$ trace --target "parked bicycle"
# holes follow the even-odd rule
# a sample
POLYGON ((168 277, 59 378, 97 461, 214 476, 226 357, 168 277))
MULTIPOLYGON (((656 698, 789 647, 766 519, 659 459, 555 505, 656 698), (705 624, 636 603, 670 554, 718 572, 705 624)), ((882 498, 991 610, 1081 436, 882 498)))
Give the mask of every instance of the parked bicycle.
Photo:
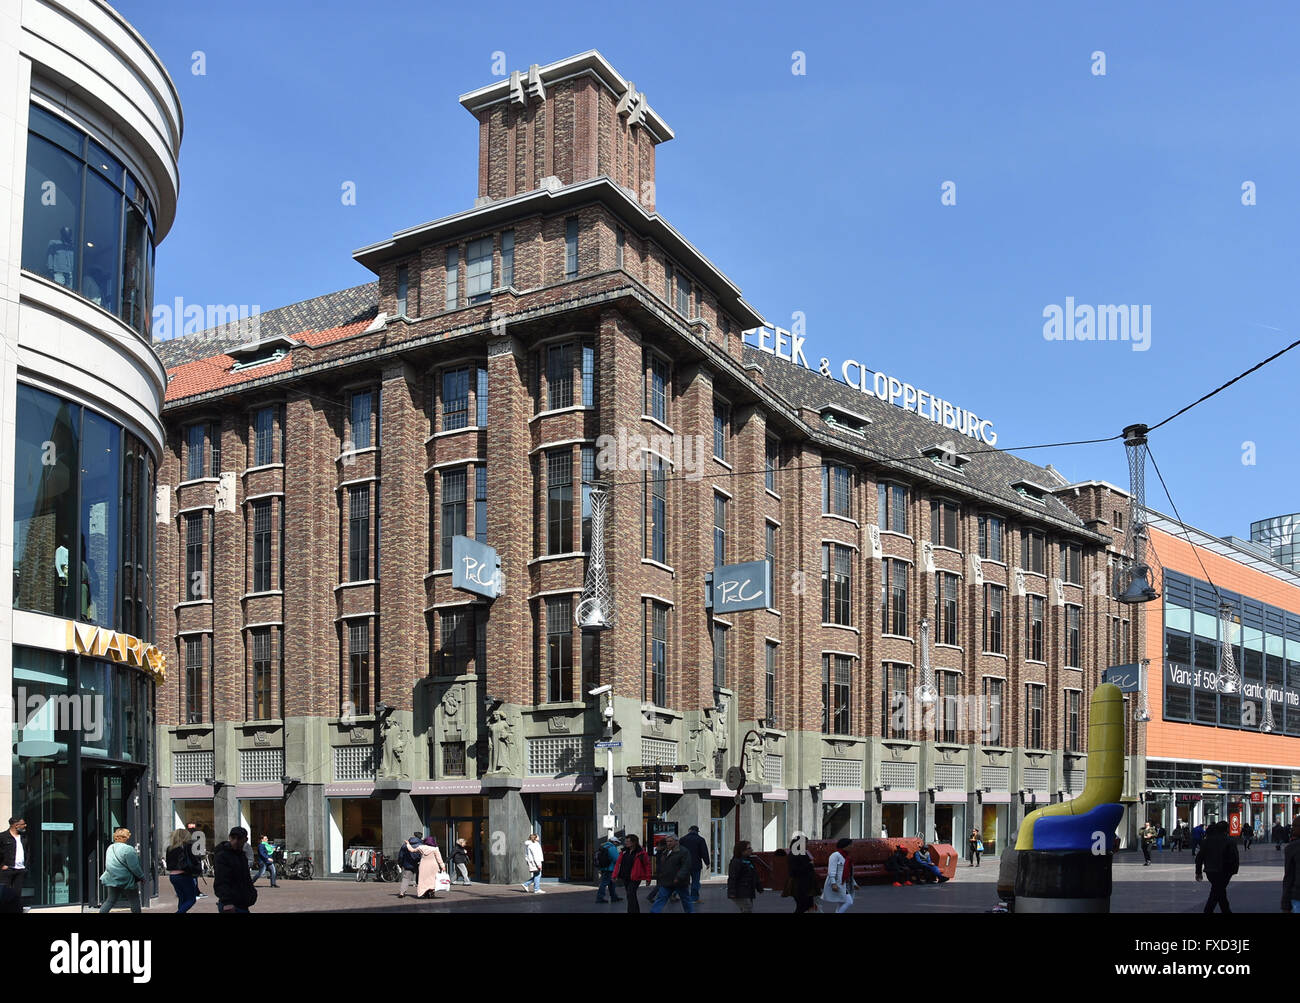
POLYGON ((291 851, 286 855, 283 850, 277 850, 275 855, 277 871, 288 877, 304 880, 311 880, 314 873, 312 858, 301 851, 291 851))

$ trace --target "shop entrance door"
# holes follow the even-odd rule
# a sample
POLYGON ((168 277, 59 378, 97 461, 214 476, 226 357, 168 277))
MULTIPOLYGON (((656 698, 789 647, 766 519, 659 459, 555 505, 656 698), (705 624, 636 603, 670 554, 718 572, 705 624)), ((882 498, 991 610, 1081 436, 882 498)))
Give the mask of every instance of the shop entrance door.
POLYGON ((593 864, 592 858, 593 848, 591 841, 592 819, 585 817, 561 816, 540 819, 540 838, 543 848, 543 877, 566 881, 591 881, 593 864))
POLYGON ((726 819, 715 817, 711 819, 710 846, 710 872, 713 877, 718 877, 725 874, 727 865, 726 842, 726 819))
POLYGON ((147 880, 140 887, 143 905, 150 893, 152 882, 150 876, 157 873, 157 863, 152 859, 151 832, 137 793, 142 771, 138 769, 92 768, 83 772, 83 815, 85 819, 85 839, 82 858, 86 866, 85 876, 86 900, 91 906, 98 906, 106 898, 106 890, 98 880, 105 867, 107 849, 112 843, 115 829, 125 827, 131 830, 130 844, 139 848, 140 863, 147 880))

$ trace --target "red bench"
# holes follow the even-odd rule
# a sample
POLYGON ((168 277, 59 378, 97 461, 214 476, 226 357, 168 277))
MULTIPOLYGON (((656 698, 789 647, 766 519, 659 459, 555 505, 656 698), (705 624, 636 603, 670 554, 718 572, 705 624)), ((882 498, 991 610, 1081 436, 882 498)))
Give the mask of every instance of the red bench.
MULTIPOLYGON (((884 864, 898 846, 903 846, 910 858, 924 842, 918 837, 856 840, 844 851, 851 866, 854 880, 860 884, 890 881, 884 864)), ((770 875, 764 875, 765 887, 780 889, 784 887, 787 875, 787 851, 766 851, 753 853, 770 869, 770 875)), ((835 850, 836 840, 808 840, 805 844, 806 851, 811 856, 819 883, 825 881, 830 856, 835 850)), ((944 877, 951 879, 956 873, 959 856, 953 845, 931 843, 931 859, 944 877)))

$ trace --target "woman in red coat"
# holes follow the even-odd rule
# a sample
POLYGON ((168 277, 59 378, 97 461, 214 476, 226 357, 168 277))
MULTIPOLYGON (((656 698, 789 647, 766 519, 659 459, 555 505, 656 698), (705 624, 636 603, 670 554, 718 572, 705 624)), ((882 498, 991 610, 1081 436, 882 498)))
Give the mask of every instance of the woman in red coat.
POLYGON ((634 834, 627 834, 624 840, 624 846, 615 863, 613 873, 614 880, 621 881, 626 892, 628 913, 640 913, 636 891, 641 881, 649 881, 652 877, 652 870, 649 856, 645 849, 640 846, 639 838, 634 834))

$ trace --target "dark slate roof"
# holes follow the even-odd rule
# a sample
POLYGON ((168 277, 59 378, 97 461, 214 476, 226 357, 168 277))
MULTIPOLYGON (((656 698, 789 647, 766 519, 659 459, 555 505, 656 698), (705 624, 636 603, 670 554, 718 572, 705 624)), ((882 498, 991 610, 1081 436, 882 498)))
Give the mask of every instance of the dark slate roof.
POLYGON ((154 341, 153 346, 168 371, 188 362, 225 354, 242 344, 279 335, 295 336, 307 331, 319 331, 337 328, 375 318, 378 308, 378 282, 369 283, 323 295, 257 314, 258 323, 255 330, 249 319, 163 341, 154 341))
POLYGON ((906 474, 910 480, 922 479, 952 488, 954 494, 980 495, 985 502, 1038 519, 1046 519, 1082 529, 1083 521, 1053 495, 1047 494, 1042 505, 1028 500, 1010 486, 1017 481, 1027 480, 1049 491, 1061 485, 1059 474, 1010 453, 996 450, 983 443, 843 383, 746 345, 743 363, 761 367, 764 386, 774 391, 796 408, 803 407, 819 410, 829 404, 871 419, 865 438, 821 424, 815 429, 846 449, 906 474), (970 457, 959 473, 939 466, 922 451, 951 440, 958 454, 970 457))

